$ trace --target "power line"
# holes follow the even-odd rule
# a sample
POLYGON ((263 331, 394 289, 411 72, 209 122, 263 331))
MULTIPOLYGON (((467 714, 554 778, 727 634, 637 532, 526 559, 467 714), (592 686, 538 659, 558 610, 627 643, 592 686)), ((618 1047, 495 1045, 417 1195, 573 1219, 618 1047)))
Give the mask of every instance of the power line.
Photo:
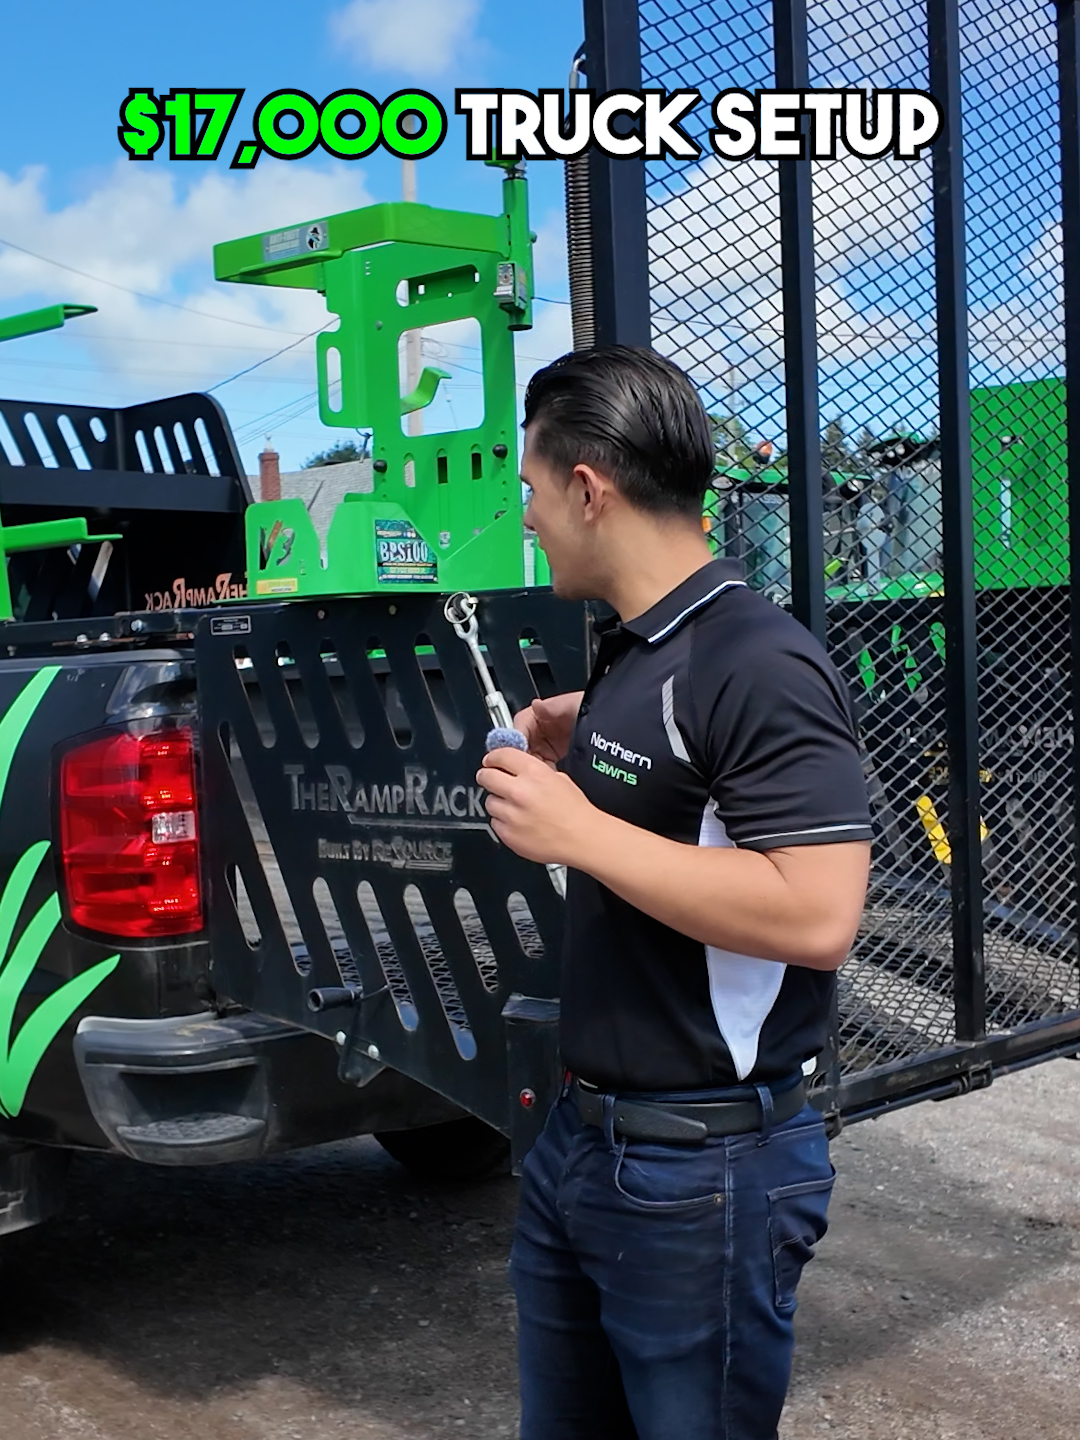
POLYGON ((318 389, 292 399, 259 416, 240 427, 240 434, 237 438, 242 444, 254 439, 266 428, 267 421, 272 429, 279 429, 318 403, 318 389), (298 404, 304 407, 293 415, 288 415, 298 404))
MULTIPOLYGON (((201 385, 206 380, 206 371, 202 370, 140 367, 135 377, 130 367, 115 365, 78 364, 67 362, 19 359, 2 357, 0 361, 0 369, 18 370, 24 368, 44 369, 55 372, 66 371, 86 374, 117 375, 141 379, 153 377, 197 382, 201 385)), ((298 378, 294 375, 259 376, 248 382, 254 384, 274 384, 295 386, 298 378)), ((261 364, 274 357, 267 357, 261 364)), ((239 375, 229 379, 239 379, 239 375)))
POLYGON ((236 351, 244 351, 261 352, 264 344, 246 344, 242 342, 212 342, 200 339, 179 339, 140 335, 119 335, 94 329, 91 335, 82 335, 83 343, 107 340, 143 345, 164 345, 203 349, 214 348, 236 351))
POLYGON ((201 311, 181 303, 175 302, 110 281, 40 254, 20 245, 0 237, 0 244, 44 263, 66 271, 91 281, 154 303, 212 320, 275 333, 297 333, 283 330, 279 327, 273 327, 201 311))
MULTIPOLYGON (((131 375, 130 368, 118 365, 80 364, 64 361, 16 358, 0 355, 0 367, 13 369, 32 368, 83 373, 131 375)), ((314 331, 268 356, 208 388, 207 393, 243 377, 330 327, 335 322, 331 321, 314 331)), ((198 370, 152 369, 140 367, 138 373, 140 377, 155 376, 201 380, 206 372, 198 370)), ((453 358, 430 353, 428 358, 439 360, 472 374, 481 375, 481 371, 472 369, 453 358)), ((481 353, 481 347, 446 341, 432 342, 439 347, 456 348, 476 354, 481 353)), ((283 376, 279 377, 261 377, 257 383, 295 384, 295 377, 283 376)), ((515 358, 540 364, 550 363, 550 358, 518 353, 515 358)), ((261 347, 241 347, 257 350, 261 347)), ((195 345, 199 342, 182 342, 195 345)))
POLYGON ((316 335, 329 328, 336 323, 336 317, 321 326, 260 360, 208 388, 206 393, 210 393, 248 374, 302 344, 316 335))
MULTIPOLYGON (((240 427, 236 434, 238 444, 245 445, 253 441, 268 428, 278 432, 311 411, 318 403, 318 390, 297 397, 294 401, 284 403, 275 409, 262 415, 240 427)), ((456 362, 450 361, 456 368, 470 374, 479 375, 483 373, 456 362)), ((526 386, 515 382, 515 389, 524 390, 526 386)))
MULTIPOLYGON (((438 348, 445 347, 462 349, 473 353, 482 354, 482 347, 461 342, 424 337, 424 344, 438 348)), ((551 364, 551 358, 528 355, 515 350, 515 359, 519 360, 534 361, 540 364, 551 364)), ((429 358, 435 359, 446 358, 448 363, 455 365, 460 363, 446 357, 441 357, 433 351, 428 351, 429 358)), ((482 373, 477 370, 470 373, 482 373)))

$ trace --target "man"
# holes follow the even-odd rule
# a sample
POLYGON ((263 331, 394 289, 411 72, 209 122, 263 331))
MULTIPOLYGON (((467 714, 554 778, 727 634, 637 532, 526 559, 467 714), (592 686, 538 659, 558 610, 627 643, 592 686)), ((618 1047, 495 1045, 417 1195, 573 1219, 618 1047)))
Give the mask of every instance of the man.
POLYGON ((646 350, 616 348, 571 354, 536 374, 526 391, 523 478, 532 491, 526 519, 545 551, 560 596, 605 599, 618 617, 602 626, 598 658, 586 691, 537 702, 516 718, 531 751, 491 751, 478 775, 497 836, 526 859, 568 865, 561 1040, 570 1078, 525 1166, 511 1269, 518 1299, 523 1440, 765 1440, 775 1436, 790 1372, 796 1282, 823 1231, 833 1176, 823 1124, 804 1099, 803 1070, 822 1047, 835 972, 855 937, 865 892, 871 831, 859 759, 842 685, 818 643, 782 610, 748 589, 730 562, 713 559, 700 527, 702 497, 714 465, 708 420, 689 381, 675 366, 646 350))
POLYGON ((751 479, 743 484, 743 494, 740 498, 744 537, 750 549, 748 570, 756 588, 773 600, 782 603, 790 599, 790 568, 788 560, 790 541, 788 493, 784 474, 772 468, 773 446, 771 441, 763 440, 754 446, 749 458, 751 479))

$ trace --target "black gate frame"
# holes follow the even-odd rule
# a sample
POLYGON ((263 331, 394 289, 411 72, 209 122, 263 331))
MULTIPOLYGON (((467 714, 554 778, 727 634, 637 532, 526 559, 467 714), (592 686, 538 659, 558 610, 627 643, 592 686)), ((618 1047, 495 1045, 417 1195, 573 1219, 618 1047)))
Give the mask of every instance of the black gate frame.
MULTIPOLYGON (((932 150, 934 250, 941 444, 944 616, 948 662, 944 677, 952 861, 950 877, 955 1045, 841 1080, 837 1062, 838 1022, 834 1023, 832 1064, 816 1085, 815 1102, 839 1124, 927 1098, 942 1098, 989 1084, 994 1075, 1080 1050, 1080 1011, 996 1035, 987 1035, 983 873, 980 835, 979 738, 963 160, 959 0, 926 0, 929 83, 944 112, 944 129, 932 150)), ((813 208, 810 159, 777 161, 778 177, 791 542, 792 613, 824 643, 827 617, 824 572, 813 208)), ((591 156, 592 252, 597 344, 650 344, 646 169, 643 160, 591 156)), ((1067 429, 1070 456, 1080 454, 1080 0, 1056 0, 1060 94, 1067 429)), ((585 73, 596 92, 642 88, 642 54, 638 0, 585 0, 585 73)), ((784 91, 809 88, 807 0, 772 0, 775 85, 784 91)), ((1080 465, 1069 467, 1069 512, 1072 714, 1080 714, 1080 465)), ((1073 814, 1080 800, 1080 750, 1074 724, 1072 746, 1073 814)), ((1076 847, 1075 886, 1080 895, 1080 846, 1076 847)), ((1080 966, 1080 936, 1073 936, 1074 955, 1080 966)))

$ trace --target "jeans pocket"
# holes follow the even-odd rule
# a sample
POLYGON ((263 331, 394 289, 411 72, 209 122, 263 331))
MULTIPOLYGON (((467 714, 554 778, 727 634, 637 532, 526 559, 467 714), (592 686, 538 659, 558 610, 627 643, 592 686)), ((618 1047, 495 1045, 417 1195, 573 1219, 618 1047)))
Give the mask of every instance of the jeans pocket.
POLYGON ((630 1148, 624 1140, 617 1150, 613 1177, 615 1188, 621 1197, 636 1209, 649 1212, 677 1212, 721 1206, 724 1197, 726 1155, 723 1149, 664 1146, 638 1142, 630 1148))
POLYGON ((796 1308, 795 1291, 804 1266, 813 1258, 816 1246, 827 1231, 827 1209, 835 1179, 835 1171, 829 1177, 774 1189, 768 1193, 770 1238, 772 1251, 775 1307, 780 1314, 792 1314, 796 1308))

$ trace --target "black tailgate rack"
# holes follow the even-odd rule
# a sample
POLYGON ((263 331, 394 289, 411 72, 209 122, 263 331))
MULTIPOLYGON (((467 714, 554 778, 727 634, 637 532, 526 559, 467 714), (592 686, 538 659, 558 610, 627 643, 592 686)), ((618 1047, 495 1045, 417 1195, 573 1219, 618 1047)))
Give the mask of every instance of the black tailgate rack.
MULTIPOLYGON (((441 596, 406 595, 258 603, 201 617, 196 644, 215 987, 234 1001, 337 1041, 343 1078, 362 1085, 389 1064, 512 1136, 518 1155, 528 1146, 558 1082, 556 1025, 562 905, 544 868, 521 860, 494 840, 474 780, 489 722, 467 651, 443 620, 441 596)), ((896 834, 896 812, 911 805, 912 782, 897 748, 872 743, 865 753, 876 833, 874 872, 860 934, 840 980, 829 1044, 811 1081, 811 1096, 833 1126, 989 1084, 994 1075, 1080 1049, 1075 933, 1044 906, 987 902, 987 941, 982 964, 953 948, 950 874, 925 842, 896 834), (967 1040, 957 1021, 957 991, 975 993, 989 1020, 985 1037, 967 1040)), ((511 705, 584 685, 591 650, 589 610, 535 591, 482 595, 478 617, 490 664, 511 705)), ((1017 849, 998 856, 992 883, 1034 897, 1031 854, 1017 849)), ((894 735, 911 728, 901 667, 893 687, 883 661, 884 704, 894 735)), ((943 679, 926 664, 930 697, 943 679)), ((855 644, 876 643, 859 624, 855 644)))
MULTIPOLYGON (((490 723, 467 651, 443 618, 441 596, 403 595, 263 604, 203 617, 196 639, 214 981, 217 991, 246 1006, 336 1040, 344 1078, 363 1085, 387 1064, 438 1092, 511 1136, 520 1155, 530 1142, 557 1085, 556 1027, 562 904, 544 867, 522 861, 493 837, 475 778, 490 723)), ((536 696, 584 687, 588 655, 587 612, 545 592, 481 595, 479 617, 488 660, 512 709, 536 696)))

